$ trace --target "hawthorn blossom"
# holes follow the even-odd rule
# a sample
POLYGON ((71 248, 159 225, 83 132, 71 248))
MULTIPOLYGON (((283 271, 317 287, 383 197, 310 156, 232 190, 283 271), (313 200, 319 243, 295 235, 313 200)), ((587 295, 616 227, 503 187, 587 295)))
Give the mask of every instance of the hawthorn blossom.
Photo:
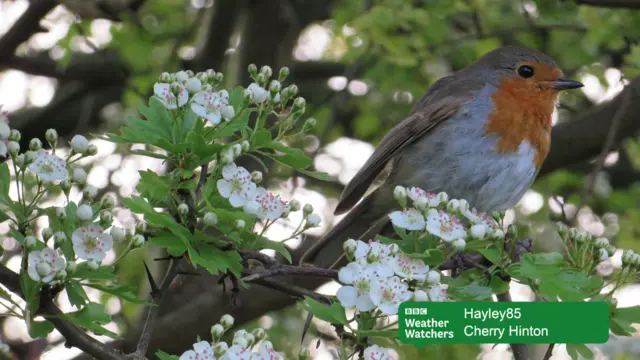
POLYGON ((364 350, 363 357, 364 360, 396 360, 389 354, 390 349, 378 346, 379 345, 371 345, 364 350))
POLYGON ((424 281, 429 270, 429 266, 426 265, 422 259, 410 257, 404 253, 400 252, 394 256, 390 262, 390 266, 394 271, 396 275, 412 280, 424 281))
POLYGON ((256 184, 251 181, 251 174, 243 167, 239 167, 232 163, 224 167, 222 171, 223 178, 217 181, 217 188, 221 196, 229 199, 231 205, 236 208, 241 207, 251 200, 253 200, 256 192, 256 184))
POLYGON ((392 224, 398 227, 403 228, 409 230, 423 230, 425 226, 425 221, 424 217, 421 212, 414 208, 411 208, 400 211, 394 211, 388 215, 391 220, 392 224))
POLYGON ((356 260, 361 266, 366 267, 380 276, 391 276, 394 274, 393 270, 389 264, 391 256, 395 254, 392 250, 392 245, 383 244, 378 241, 370 241, 369 244, 359 241, 356 250, 356 260))
POLYGON ((214 355, 213 350, 210 343, 206 341, 200 341, 200 342, 193 344, 193 350, 189 350, 183 353, 179 358, 179 360, 214 360, 216 359, 214 355))
POLYGON ((247 348, 239 345, 233 345, 226 350, 226 353, 219 359, 224 360, 252 360, 253 353, 247 348))
POLYGON ((427 293, 430 301, 435 302, 443 302, 448 300, 446 293, 446 290, 443 289, 441 285, 436 285, 432 287, 427 291, 427 293))
POLYGON ((188 101, 189 96, 187 91, 184 86, 178 83, 178 96, 173 92, 171 88, 171 84, 165 83, 155 83, 154 86, 154 96, 163 104, 165 108, 171 110, 176 109, 185 105, 188 101))
POLYGON ((235 114, 232 106, 229 105, 228 100, 228 94, 226 91, 218 93, 210 91, 201 91, 194 95, 191 105, 191 109, 199 116, 205 118, 213 124, 216 125, 220 124, 222 118, 229 121, 235 114))
POLYGON ((472 223, 478 225, 484 225, 488 228, 487 230, 495 228, 498 226, 497 222, 486 213, 477 211, 475 207, 471 209, 462 209, 461 214, 472 223))
POLYGON ((29 253, 27 271, 30 278, 35 281, 40 281, 44 283, 51 283, 57 273, 66 268, 65 260, 54 250, 50 248, 45 248, 40 251, 33 251, 29 253))
POLYGON ((437 195, 438 194, 426 192, 425 190, 415 187, 411 187, 407 193, 408 197, 415 202, 424 197, 427 201, 428 206, 433 207, 440 205, 440 200, 437 195))
POLYGON ((281 199, 279 195, 276 195, 262 187, 259 187, 255 193, 254 199, 245 204, 245 211, 255 214, 259 218, 263 220, 267 219, 270 220, 275 220, 281 217, 286 207, 287 203, 281 199))
POLYGON ((356 308, 360 311, 369 311, 375 308, 375 307, 369 295, 370 286, 372 281, 377 274, 369 268, 362 268, 358 263, 350 263, 354 265, 343 268, 339 271, 339 278, 348 286, 343 286, 337 291, 336 295, 341 304, 346 308, 356 308))
POLYGON ((465 229, 456 216, 447 214, 443 211, 432 211, 427 218, 426 230, 430 233, 440 238, 444 241, 449 242, 459 238, 464 238, 467 234, 465 229))
POLYGON ((253 83, 248 86, 247 90, 251 91, 252 96, 252 100, 256 103, 260 103, 264 102, 267 98, 269 94, 267 90, 260 86, 256 83, 253 83))
POLYGON ((384 278, 380 277, 371 282, 369 296, 374 305, 378 307, 384 314, 390 315, 394 315, 398 313, 398 308, 401 303, 410 300, 413 295, 411 291, 409 291, 407 284, 402 282, 399 277, 395 276, 388 278, 384 278))
POLYGON ((273 348, 273 344, 268 341, 264 341, 259 347, 257 352, 252 354, 251 360, 282 360, 285 358, 273 348))
POLYGON ((34 161, 30 164, 28 168, 39 176, 40 179, 45 182, 52 182, 65 179, 68 175, 66 167, 66 162, 62 159, 53 154, 49 154, 44 151, 39 151, 34 161))
POLYGON ((104 232, 100 226, 93 224, 89 224, 88 226, 79 228, 74 231, 72 235, 73 248, 76 255, 80 258, 88 260, 94 260, 101 262, 107 254, 105 253, 113 247, 113 239, 111 235, 104 232))

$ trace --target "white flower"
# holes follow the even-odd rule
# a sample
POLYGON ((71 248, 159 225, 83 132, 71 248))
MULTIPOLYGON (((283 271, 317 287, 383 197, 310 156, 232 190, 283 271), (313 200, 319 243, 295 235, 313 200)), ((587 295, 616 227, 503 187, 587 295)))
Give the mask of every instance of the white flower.
POLYGON ((178 97, 173 93, 171 89, 171 85, 167 83, 155 83, 154 86, 154 94, 157 99, 163 104, 165 108, 170 109, 176 109, 185 105, 188 101, 188 92, 184 87, 180 86, 178 92, 178 97))
POLYGON ((87 178, 87 174, 85 170, 81 168, 74 168, 73 171, 72 176, 72 180, 80 184, 84 184, 85 183, 87 178))
POLYGON ((186 90, 190 92, 191 93, 196 93, 201 90, 202 86, 202 81, 195 77, 191 77, 193 78, 190 78, 186 81, 185 86, 186 90))
POLYGON ((234 163, 224 166, 222 172, 223 178, 217 181, 217 188, 222 197, 229 198, 230 204, 234 207, 241 207, 254 198, 256 191, 256 185, 251 180, 251 174, 243 167, 237 167, 234 163))
POLYGON ((446 291, 439 285, 437 285, 432 287, 429 289, 428 294, 430 301, 435 302, 442 302, 447 301, 446 291))
POLYGON ((433 193, 429 193, 420 188, 413 187, 409 189, 407 194, 410 199, 415 202, 421 199, 426 199, 428 206, 433 207, 440 205, 440 199, 437 195, 433 193))
POLYGON ((439 284, 441 279, 441 276, 439 272, 434 270, 432 270, 428 272, 426 278, 427 283, 432 284, 439 284))
POLYGON ((471 222, 474 224, 484 225, 492 229, 497 227, 497 222, 492 218, 485 213, 477 211, 475 208, 469 209, 461 209, 461 214, 471 222))
POLYGON ((42 181, 47 182, 52 182, 65 179, 68 176, 65 161, 55 155, 40 151, 34 161, 30 164, 28 168, 39 176, 42 181))
POLYGON ((251 360, 282 360, 285 358, 281 354, 275 351, 271 342, 269 341, 264 341, 259 347, 257 353, 252 354, 251 360))
POLYGON ((451 243, 455 250, 461 251, 464 250, 466 246, 466 242, 464 239, 460 238, 455 240, 451 243))
POLYGON ((488 228, 486 225, 482 224, 475 224, 470 229, 472 237, 476 239, 480 240, 484 239, 488 228))
POLYGON ((28 256, 28 266, 27 270, 30 278, 35 281, 40 281, 46 283, 50 283, 54 278, 58 271, 65 269, 65 260, 57 252, 50 248, 44 248, 43 250, 30 252, 28 256))
POLYGON ((350 308, 356 307, 360 311, 369 311, 375 308, 375 306, 371 300, 369 293, 372 279, 376 276, 375 272, 367 268, 360 268, 360 271, 356 271, 357 267, 353 266, 351 268, 342 274, 344 280, 351 280, 351 286, 343 286, 337 291, 336 295, 343 307, 350 308), (348 272, 352 270, 352 274, 348 272))
POLYGON ((74 231, 72 235, 73 248, 76 254, 79 258, 101 262, 113 245, 113 239, 111 235, 105 233, 101 227, 94 224, 89 224, 88 226, 79 228, 74 231))
POLYGON ((393 194, 396 200, 400 201, 401 202, 406 200, 407 194, 406 190, 404 187, 400 186, 396 186, 394 189, 393 194))
POLYGON ((443 211, 436 212, 432 211, 427 218, 426 228, 428 232, 448 242, 466 236, 466 231, 463 226, 455 216, 450 216, 443 211))
POLYGON ((351 256, 355 255, 355 252, 357 248, 357 244, 356 240, 352 239, 349 239, 343 243, 343 249, 345 252, 347 254, 351 256))
POLYGON ((422 290, 416 290, 413 295, 413 301, 429 301, 428 296, 426 292, 422 290))
POLYGON ((115 226, 110 229, 109 233, 114 241, 118 242, 124 240, 126 235, 125 230, 121 227, 115 227, 115 226))
POLYGON ((286 207, 286 202, 281 199, 279 195, 276 195, 262 187, 259 187, 255 192, 255 196, 253 200, 248 202, 245 206, 245 211, 254 214, 261 219, 275 220, 280 218, 286 207), (250 206, 250 210, 246 208, 250 206))
POLYGON ((311 227, 316 227, 320 225, 321 219, 319 215, 315 213, 311 213, 313 214, 309 214, 307 218, 307 224, 311 227))
POLYGON ((426 275, 429 271, 429 266, 426 265, 423 260, 417 258, 413 258, 401 252, 394 256, 390 262, 390 266, 394 271, 396 275, 412 280, 418 280, 422 281, 426 279, 426 275))
POLYGON ((187 81, 189 78, 189 74, 185 71, 181 70, 175 73, 175 79, 182 82, 187 81))
POLYGON ((194 95, 191 105, 191 109, 199 116, 205 118, 213 124, 217 126, 220 122, 223 115, 227 120, 234 116, 228 117, 230 113, 228 109, 225 109, 225 112, 221 112, 222 108, 228 106, 228 94, 226 98, 223 93, 218 93, 210 91, 201 91, 194 95))
POLYGON ((252 100, 256 103, 260 103, 264 102, 267 98, 269 94, 269 92, 265 89, 260 86, 256 83, 253 83, 249 85, 247 89, 252 92, 252 100))
POLYGON ((72 139, 70 143, 73 150, 78 153, 83 154, 86 152, 89 146, 89 143, 87 138, 81 135, 75 135, 72 139))
POLYGON ((363 359, 366 360, 394 360, 394 359, 389 352, 390 349, 384 348, 377 345, 373 345, 368 347, 364 350, 364 355, 363 359))
POLYGON ((228 121, 232 119, 235 115, 235 111, 232 105, 224 105, 220 110, 221 114, 224 119, 228 121))
POLYGON ((421 212, 413 208, 400 211, 395 211, 388 215, 393 225, 409 230, 423 230, 425 226, 425 221, 424 217, 421 212))
POLYGON ((93 217, 93 211, 91 207, 91 206, 84 204, 78 207, 76 211, 76 214, 79 219, 84 221, 91 220, 93 217))
POLYGON ((179 360, 216 360, 210 343, 206 341, 202 341, 197 343, 193 344, 193 350, 189 350, 185 352, 180 356, 179 360))
POLYGON ((360 257, 357 261, 362 265, 373 270, 377 275, 385 277, 392 276, 394 272, 389 263, 390 263, 392 250, 392 246, 383 244, 378 241, 370 241, 367 247, 366 257, 360 257))
POLYGON ((377 278, 373 281, 372 281, 369 295, 372 301, 384 314, 391 315, 397 314, 399 305, 403 302, 411 299, 412 295, 408 288, 407 284, 402 282, 399 277, 394 276, 389 278, 377 278))
POLYGON ((346 284, 351 284, 359 278, 360 274, 363 270, 362 266, 355 262, 352 262, 341 268, 338 273, 338 279, 341 283, 346 284))
MULTIPOLYGON (((220 356, 220 360, 251 360, 253 353, 248 349, 238 345, 234 345, 229 347, 225 354, 221 358, 220 356)), ((199 358, 196 360, 200 360, 199 358)))

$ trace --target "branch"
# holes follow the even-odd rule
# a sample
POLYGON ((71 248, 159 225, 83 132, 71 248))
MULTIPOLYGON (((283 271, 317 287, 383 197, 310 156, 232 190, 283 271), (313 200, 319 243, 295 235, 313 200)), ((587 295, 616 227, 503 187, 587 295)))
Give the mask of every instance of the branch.
POLYGON ((553 349, 555 345, 556 344, 549 344, 549 345, 544 355, 543 360, 548 360, 552 357, 553 353, 553 349))
POLYGON ((143 329, 138 341, 135 352, 131 353, 126 356, 127 359, 144 359, 148 349, 155 326, 155 323, 158 316, 159 306, 167 293, 172 282, 178 274, 179 272, 181 258, 173 258, 171 261, 163 279, 159 289, 155 285, 152 278, 149 275, 152 286, 151 298, 151 302, 143 328, 143 329))
POLYGON ((292 295, 299 298, 306 296, 313 298, 313 299, 326 304, 331 304, 331 300, 327 297, 316 292, 307 289, 303 287, 292 284, 286 282, 282 282, 277 280, 264 278, 255 281, 255 283, 278 291, 292 295))
POLYGON ((28 39, 35 33, 45 31, 40 26, 40 20, 51 10, 57 5, 57 1, 53 0, 41 0, 37 1, 31 1, 28 8, 5 34, 0 39, 0 61, 7 57, 12 56, 18 46, 28 39))
MULTIPOLYGON (((528 349, 527 344, 510 344, 515 360, 529 360, 528 349)), ((502 302, 511 302, 512 300, 510 295, 508 291, 501 294, 497 294, 498 300, 502 302)))
POLYGON ((338 279, 338 271, 333 269, 328 269, 311 267, 280 264, 276 266, 256 273, 254 273, 246 276, 241 279, 246 282, 253 282, 270 277, 287 275, 300 276, 311 276, 328 278, 333 279, 338 279))
POLYGON ((576 0, 577 4, 582 5, 586 5, 598 7, 619 8, 636 9, 640 9, 640 2, 636 0, 576 0))

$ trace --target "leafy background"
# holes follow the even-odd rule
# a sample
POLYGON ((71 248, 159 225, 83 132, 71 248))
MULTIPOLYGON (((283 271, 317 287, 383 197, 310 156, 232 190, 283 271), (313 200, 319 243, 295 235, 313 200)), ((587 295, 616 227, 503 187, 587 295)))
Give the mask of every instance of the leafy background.
MULTIPOLYGON (((566 214, 571 218, 584 201, 577 218, 578 224, 597 235, 606 234, 616 246, 639 251, 640 211, 638 114, 632 105, 640 99, 640 4, 631 0, 566 0, 562 1, 460 0, 443 1, 351 0, 134 0, 88 1, 0 1, 0 101, 9 112, 12 125, 22 131, 25 144, 33 137, 42 136, 47 128, 56 127, 62 136, 112 131, 125 122, 148 97, 153 83, 162 71, 217 69, 225 73, 225 86, 247 85, 247 64, 287 66, 307 103, 308 114, 318 119, 315 135, 305 139, 305 150, 314 157, 315 168, 333 175, 337 181, 328 182, 284 170, 268 161, 267 184, 287 197, 311 203, 323 214, 324 226, 312 235, 317 236, 338 220, 331 215, 340 191, 388 129, 401 120, 429 85, 439 78, 461 68, 484 53, 504 44, 521 44, 539 49, 553 56, 568 75, 586 83, 584 90, 566 93, 560 101, 552 151, 534 187, 508 217, 527 228, 521 235, 533 237, 537 249, 557 249, 557 238, 551 236, 550 225, 566 214), (594 158, 601 152, 612 123, 617 130, 603 167, 594 173, 594 158), (628 94, 628 104, 623 103, 621 94, 628 94)), ((199 334, 206 338, 209 327, 228 311, 248 327, 260 325, 269 329, 275 346, 293 355, 300 346, 305 310, 289 298, 255 287, 240 293, 234 306, 213 277, 203 276, 182 277, 161 309, 163 314, 150 347, 180 354, 199 334)), ((97 163, 86 163, 90 183, 105 193, 127 196, 135 192, 139 170, 164 171, 164 164, 128 154, 129 149, 94 139, 100 150, 97 163)), ((32 341, 18 322, 2 316, 2 337, 20 358, 75 358, 79 353, 64 348, 56 332, 46 341, 32 341)), ((482 359, 508 359, 507 346, 456 345, 398 349, 402 358, 482 359)), ((117 344, 126 348, 134 343, 144 308, 106 296, 99 299, 114 317, 107 328, 123 336, 117 344)), ((147 260, 159 274, 164 264, 148 260, 163 255, 148 245, 117 268, 120 277, 143 297, 148 291, 140 260, 147 260)), ((336 336, 326 322, 316 321, 304 342, 318 359, 330 359, 336 336)), ((640 343, 635 338, 615 339, 595 348, 611 359, 640 359, 640 343)), ((0 238, 5 254, 0 261, 15 270, 19 250, 14 240, 5 235, 0 238)), ((638 287, 630 286, 620 291, 620 304, 637 305, 638 287)), ((287 242, 296 258, 313 237, 287 242)), ((120 210, 116 220, 125 226, 134 226, 133 214, 120 210)), ((531 299, 529 291, 514 284, 516 299, 531 299)), ((602 270, 605 274, 620 265, 619 254, 602 270)), ((315 281, 294 279, 310 289, 321 285, 315 281)), ((246 168, 258 169, 260 165, 252 159, 244 159, 246 168)), ((8 232, 7 224, 0 224, 0 235, 8 232)), ((556 358, 563 359, 563 347, 558 347, 556 358)), ((322 291, 336 291, 329 284, 322 291)), ((277 230, 269 235, 278 240, 277 230)))

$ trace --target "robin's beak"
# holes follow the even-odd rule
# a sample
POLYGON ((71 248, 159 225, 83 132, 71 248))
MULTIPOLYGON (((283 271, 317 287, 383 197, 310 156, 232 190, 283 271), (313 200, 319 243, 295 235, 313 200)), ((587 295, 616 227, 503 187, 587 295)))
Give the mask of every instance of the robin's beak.
POLYGON ((569 79, 564 78, 560 78, 555 80, 551 82, 551 87, 556 90, 563 90, 574 89, 579 88, 584 86, 581 82, 569 79))

